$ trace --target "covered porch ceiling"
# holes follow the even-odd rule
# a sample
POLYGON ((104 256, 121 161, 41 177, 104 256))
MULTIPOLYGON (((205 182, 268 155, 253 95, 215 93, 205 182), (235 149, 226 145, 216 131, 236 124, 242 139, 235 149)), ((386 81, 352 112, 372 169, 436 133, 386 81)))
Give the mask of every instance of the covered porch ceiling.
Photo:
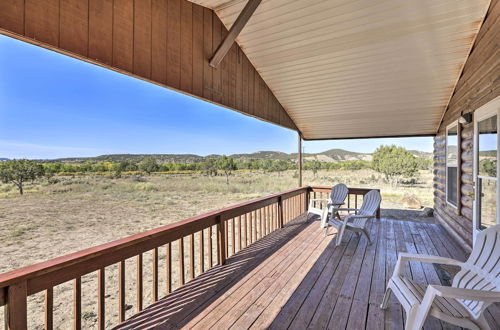
MULTIPOLYGON (((263 0, 237 38, 237 42, 287 112, 305 139, 329 139, 398 136, 435 135, 489 5, 489 0, 402 1, 398 0, 373 1, 369 0, 343 1, 335 0, 263 0)), ((192 2, 213 9, 226 27, 230 28, 247 2, 246 0, 192 0, 192 2)))
POLYGON ((251 0, 256 9, 233 43, 230 37, 220 65, 211 63, 234 24, 248 0, 12 0, 0 2, 0 33, 187 94, 296 131, 306 140, 325 139, 435 135, 490 4, 490 0, 386 0, 382 1, 360 0, 251 0))

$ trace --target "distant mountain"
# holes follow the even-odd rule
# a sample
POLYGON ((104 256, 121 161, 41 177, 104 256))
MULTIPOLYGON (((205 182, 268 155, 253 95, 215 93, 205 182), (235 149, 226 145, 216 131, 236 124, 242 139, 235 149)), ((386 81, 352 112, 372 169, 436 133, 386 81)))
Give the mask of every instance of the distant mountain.
POLYGON ((10 159, 8 158, 0 158, 0 161, 7 161, 10 159))
MULTIPOLYGON (((221 156, 217 155, 200 156, 193 154, 112 154, 108 155, 103 155, 95 157, 86 157, 64 158, 49 160, 41 160, 47 162, 77 163, 103 161, 126 161, 137 162, 146 157, 154 158, 158 163, 189 163, 200 162, 207 158, 221 156)), ((324 162, 335 162, 353 160, 359 160, 370 161, 373 156, 369 153, 362 153, 354 152, 342 149, 332 149, 318 153, 303 153, 304 160, 318 160, 324 162)), ((288 153, 273 151, 259 151, 254 153, 246 153, 229 155, 233 158, 240 161, 250 161, 270 159, 277 160, 293 161, 297 159, 297 153, 288 153)), ((432 158, 432 153, 411 150, 416 157, 427 158, 432 158)))

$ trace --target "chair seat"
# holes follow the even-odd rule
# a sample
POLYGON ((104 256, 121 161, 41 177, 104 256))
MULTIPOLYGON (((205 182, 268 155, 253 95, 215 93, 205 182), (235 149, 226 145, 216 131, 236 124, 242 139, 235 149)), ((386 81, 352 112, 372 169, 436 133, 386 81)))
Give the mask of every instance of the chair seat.
POLYGON ((318 208, 314 207, 310 207, 307 211, 309 213, 315 214, 321 216, 323 212, 323 209, 318 208))
MULTIPOLYGON (((425 294, 427 288, 427 284, 420 284, 404 276, 397 277, 392 277, 390 281, 392 281, 395 287, 404 298, 402 303, 410 306, 421 303, 425 294)), ((471 318, 471 316, 465 307, 455 298, 436 296, 431 307, 430 314, 435 316, 446 315, 455 318, 471 318)))

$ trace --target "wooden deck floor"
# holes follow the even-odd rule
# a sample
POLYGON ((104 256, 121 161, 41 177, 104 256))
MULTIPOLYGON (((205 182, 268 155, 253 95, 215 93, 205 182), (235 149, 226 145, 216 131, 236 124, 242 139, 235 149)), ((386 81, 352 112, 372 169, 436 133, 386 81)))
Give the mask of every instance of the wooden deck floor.
MULTIPOLYGON (((325 237, 316 220, 307 224, 302 216, 284 228, 259 241, 228 260, 226 266, 214 268, 122 324, 121 328, 147 329, 151 328, 164 329, 186 328, 203 329, 261 329, 265 328, 278 329, 403 329, 404 313, 395 298, 391 298, 388 310, 383 312, 379 307, 385 288, 385 284, 392 273, 399 252, 435 254, 464 260, 464 253, 439 225, 406 221, 388 220, 373 221, 370 227, 373 242, 370 246, 365 239, 348 234, 341 246, 336 248, 333 239, 335 235, 325 237)), ((447 279, 441 269, 428 264, 412 263, 406 269, 417 281, 440 284, 447 279)), ((487 310, 487 317, 493 329, 500 329, 500 308, 496 305, 487 310)), ((432 318, 426 322, 426 329, 454 329, 454 327, 432 318)))

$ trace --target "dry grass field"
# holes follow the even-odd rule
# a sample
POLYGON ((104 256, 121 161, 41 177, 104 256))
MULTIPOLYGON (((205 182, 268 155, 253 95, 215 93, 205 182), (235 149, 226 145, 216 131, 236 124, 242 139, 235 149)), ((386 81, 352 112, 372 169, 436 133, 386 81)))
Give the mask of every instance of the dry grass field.
MULTIPOLYGON (((240 172, 233 174, 227 186, 225 176, 209 177, 200 174, 180 175, 156 175, 137 177, 110 178, 102 176, 53 177, 51 184, 45 180, 27 185, 25 196, 19 196, 14 188, 9 185, 0 185, 0 273, 90 247, 237 203, 295 187, 297 182, 293 171, 282 173, 240 172)), ((432 206, 432 175, 430 171, 421 172, 418 183, 410 186, 391 187, 380 174, 370 170, 348 171, 319 171, 315 177, 311 171, 305 172, 304 183, 330 186, 341 181, 352 187, 371 187, 381 189, 383 200, 382 208, 401 208, 400 201, 406 195, 416 195, 424 205, 432 206)), ((72 311, 69 304, 72 296, 71 282, 56 287, 54 293, 55 323, 59 329, 71 328, 72 311)), ((94 328, 96 324, 96 274, 90 274, 82 278, 84 297, 82 304, 84 328, 94 328)), ((30 309, 34 311, 29 317, 30 329, 43 329, 42 305, 44 295, 38 294, 29 298, 30 309)), ((127 315, 133 315, 135 260, 127 260, 127 268, 127 301, 131 305, 127 315)), ((108 325, 117 324, 117 298, 114 294, 107 296, 106 307, 110 316, 107 320, 108 325)), ((151 303, 151 287, 148 282, 150 253, 144 255, 145 298, 144 305, 151 303)), ((114 293, 117 283, 117 266, 106 268, 107 293, 114 293)), ((164 267, 165 252, 160 250, 160 267, 164 267)), ((160 284, 164 281, 164 274, 160 273, 160 284)), ((164 282, 159 291, 165 291, 164 282)))

